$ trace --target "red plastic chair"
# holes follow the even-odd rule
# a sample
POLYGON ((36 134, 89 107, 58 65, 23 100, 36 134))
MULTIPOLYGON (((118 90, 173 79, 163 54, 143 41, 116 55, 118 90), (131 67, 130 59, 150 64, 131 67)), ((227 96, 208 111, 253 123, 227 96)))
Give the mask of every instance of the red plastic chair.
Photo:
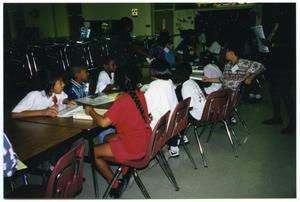
POLYGON ((71 198, 81 191, 83 182, 83 165, 85 144, 83 143, 73 148, 68 152, 61 157, 56 164, 49 178, 48 182, 47 187, 40 185, 25 185, 18 188, 11 192, 6 198, 71 198))
POLYGON ((184 144, 183 138, 187 131, 187 129, 189 121, 189 112, 191 99, 190 97, 178 103, 173 112, 170 118, 167 135, 167 141, 176 135, 179 135, 180 141, 180 145, 183 145, 184 148, 195 169, 198 169, 189 149, 186 144, 184 144), (180 133, 184 132, 183 135, 180 133))
POLYGON ((231 131, 228 124, 227 117, 229 112, 228 108, 232 91, 228 89, 224 90, 220 90, 212 93, 206 98, 206 102, 201 119, 200 121, 194 121, 196 120, 191 121, 190 125, 194 125, 194 132, 199 148, 204 164, 205 167, 207 167, 207 163, 204 154, 201 144, 200 139, 201 136, 205 131, 209 125, 211 126, 208 138, 207 139, 207 143, 212 133, 213 129, 217 123, 222 122, 225 126, 228 137, 234 151, 235 156, 237 157, 236 149, 233 141, 231 135, 231 131), (203 127, 199 135, 197 130, 199 127, 203 127))
POLYGON ((238 111, 238 106, 240 105, 243 95, 243 89, 241 85, 240 88, 237 90, 232 92, 231 101, 230 105, 231 105, 229 110, 236 114, 238 118, 241 122, 242 126, 244 127, 248 134, 250 134, 250 131, 245 121, 241 116, 238 111))
POLYGON ((153 158, 156 157, 157 153, 159 152, 161 148, 161 144, 165 139, 170 111, 169 111, 159 119, 151 135, 147 150, 146 151, 145 156, 141 159, 135 160, 131 160, 124 162, 120 163, 114 158, 105 158, 108 160, 112 162, 120 164, 118 168, 114 174, 113 180, 112 181, 107 188, 103 196, 103 198, 107 198, 111 190, 114 183, 119 177, 121 173, 123 165, 129 167, 129 169, 133 169, 133 174, 135 181, 141 190, 145 198, 150 198, 150 196, 147 191, 139 176, 138 177, 137 169, 141 169, 146 167, 153 158))
MULTIPOLYGON (((157 147, 157 154, 156 158, 160 165, 163 170, 170 181, 174 186, 175 187, 175 191, 179 191, 179 187, 174 175, 161 149, 167 142, 170 139, 176 135, 179 135, 181 140, 180 142, 184 142, 182 139, 181 132, 186 129, 186 128, 188 124, 188 114, 191 98, 188 98, 182 101, 183 102, 178 103, 169 119, 169 123, 168 127, 167 132, 162 141, 157 142, 160 146, 157 147)), ((183 144, 185 150, 193 164, 195 168, 196 170, 197 168, 195 162, 187 145, 183 144)))

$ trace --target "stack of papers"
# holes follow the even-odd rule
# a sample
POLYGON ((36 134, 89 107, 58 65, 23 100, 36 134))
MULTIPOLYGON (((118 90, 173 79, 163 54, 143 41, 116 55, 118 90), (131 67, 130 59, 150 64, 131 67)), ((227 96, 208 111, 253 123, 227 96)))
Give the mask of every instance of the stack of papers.
MULTIPOLYGON (((93 120, 91 116, 87 115, 84 110, 80 110, 82 111, 79 111, 74 114, 73 113, 73 117, 74 119, 89 120, 93 120)), ((104 115, 104 113, 108 110, 106 109, 94 109, 98 114, 103 115, 104 115)))

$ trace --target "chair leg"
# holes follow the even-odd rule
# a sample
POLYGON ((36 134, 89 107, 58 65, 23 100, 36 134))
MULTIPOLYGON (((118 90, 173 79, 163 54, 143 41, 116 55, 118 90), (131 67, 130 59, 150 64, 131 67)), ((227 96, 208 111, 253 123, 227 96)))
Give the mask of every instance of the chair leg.
POLYGON ((174 183, 171 178, 169 174, 168 175, 168 171, 167 171, 161 158, 160 155, 157 154, 155 157, 163 171, 167 177, 171 184, 173 184, 175 187, 174 183))
POLYGON ((94 144, 92 136, 90 135, 88 139, 89 149, 89 155, 91 162, 91 166, 93 181, 94 188, 95 198, 99 198, 98 183, 96 171, 96 168, 94 154, 94 144))
POLYGON ((137 171, 136 170, 135 168, 134 170, 134 178, 138 186, 142 192, 145 198, 151 198, 146 189, 139 176, 138 175, 137 171))
POLYGON ((103 197, 105 200, 108 196, 112 188, 114 183, 119 177, 121 173, 122 169, 122 168, 120 165, 115 173, 113 178, 111 182, 107 188, 103 196, 103 197))
POLYGON ((240 147, 241 144, 239 138, 236 136, 235 131, 232 125, 231 127, 229 123, 228 125, 230 130, 236 142, 240 147))
POLYGON ((242 117, 240 115, 237 109, 238 108, 234 108, 234 111, 238 117, 241 122, 243 127, 244 127, 248 134, 250 134, 250 131, 246 123, 242 117))
POLYGON ((176 180, 174 175, 168 163, 168 162, 165 157, 163 153, 161 152, 163 151, 159 151, 158 155, 159 155, 165 167, 168 174, 172 181, 175 188, 175 191, 178 191, 179 189, 179 187, 176 180))
POLYGON ((205 125, 201 132, 199 136, 198 134, 196 125, 194 128, 194 134, 197 141, 200 152, 204 165, 204 167, 208 167, 207 165, 206 158, 205 158, 203 150, 201 145, 200 138, 201 134, 205 131, 206 127, 205 125))
POLYGON ((211 137, 213 132, 216 125, 216 123, 213 123, 211 126, 209 133, 208 137, 207 135, 206 143, 208 143, 211 137))
POLYGON ((237 157, 238 157, 234 143, 232 139, 231 134, 229 129, 228 124, 224 119, 223 122, 225 126, 226 130, 229 140, 234 152, 236 158, 237 157))
POLYGON ((184 134, 184 135, 180 135, 179 133, 180 140, 180 144, 182 144, 184 148, 184 149, 193 165, 194 165, 194 169, 197 169, 196 163, 195 162, 193 156, 192 156, 190 151, 186 144, 185 144, 183 139, 188 130, 191 125, 190 125, 185 129, 184 134))

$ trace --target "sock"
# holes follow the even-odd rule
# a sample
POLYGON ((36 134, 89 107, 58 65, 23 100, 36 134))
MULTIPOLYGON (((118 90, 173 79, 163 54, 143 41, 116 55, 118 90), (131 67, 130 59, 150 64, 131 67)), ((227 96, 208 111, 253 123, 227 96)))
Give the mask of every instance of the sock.
POLYGON ((119 181, 117 179, 114 183, 113 188, 117 188, 119 185, 119 181))
POLYGON ((126 167, 122 167, 122 174, 124 175, 128 173, 129 167, 125 166, 126 167))

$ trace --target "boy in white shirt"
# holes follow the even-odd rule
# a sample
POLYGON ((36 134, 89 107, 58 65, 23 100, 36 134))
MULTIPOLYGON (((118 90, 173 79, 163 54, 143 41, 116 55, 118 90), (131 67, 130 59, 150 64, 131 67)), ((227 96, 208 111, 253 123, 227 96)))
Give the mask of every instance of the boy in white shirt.
POLYGON ((54 72, 41 72, 42 79, 41 80, 44 84, 42 85, 44 90, 40 91, 32 91, 27 94, 17 105, 11 112, 11 118, 18 118, 38 116, 45 116, 56 117, 58 114, 58 106, 61 106, 63 104, 76 105, 76 102, 69 100, 67 94, 63 92, 64 86, 63 77, 60 73, 54 72))
POLYGON ((109 56, 104 59, 103 68, 105 69, 99 73, 98 79, 96 87, 95 94, 103 92, 109 92, 113 90, 116 86, 114 83, 114 73, 117 67, 115 63, 115 61, 113 57, 109 56))
MULTIPOLYGON (((176 67, 176 73, 180 79, 180 83, 183 85, 176 87, 180 89, 181 89, 177 95, 178 101, 181 101, 189 97, 191 98, 190 107, 192 107, 193 108, 189 111, 190 115, 190 119, 194 119, 198 121, 201 119, 203 111, 206 101, 205 95, 199 86, 194 80, 190 79, 189 78, 192 73, 192 68, 190 64, 186 63, 182 63, 176 67)), ((178 92, 177 88, 176 91, 177 92, 178 92)))
MULTIPOLYGON (((153 130, 157 122, 166 112, 170 110, 172 115, 172 113, 178 103, 175 91, 175 87, 171 79, 171 73, 169 69, 169 65, 166 61, 157 59, 151 63, 151 77, 153 80, 149 85, 149 87, 145 93, 146 102, 147 102, 148 111, 152 120, 150 125, 153 130)), ((179 156, 179 149, 177 145, 170 146, 170 154, 173 152, 177 156, 179 156)))

